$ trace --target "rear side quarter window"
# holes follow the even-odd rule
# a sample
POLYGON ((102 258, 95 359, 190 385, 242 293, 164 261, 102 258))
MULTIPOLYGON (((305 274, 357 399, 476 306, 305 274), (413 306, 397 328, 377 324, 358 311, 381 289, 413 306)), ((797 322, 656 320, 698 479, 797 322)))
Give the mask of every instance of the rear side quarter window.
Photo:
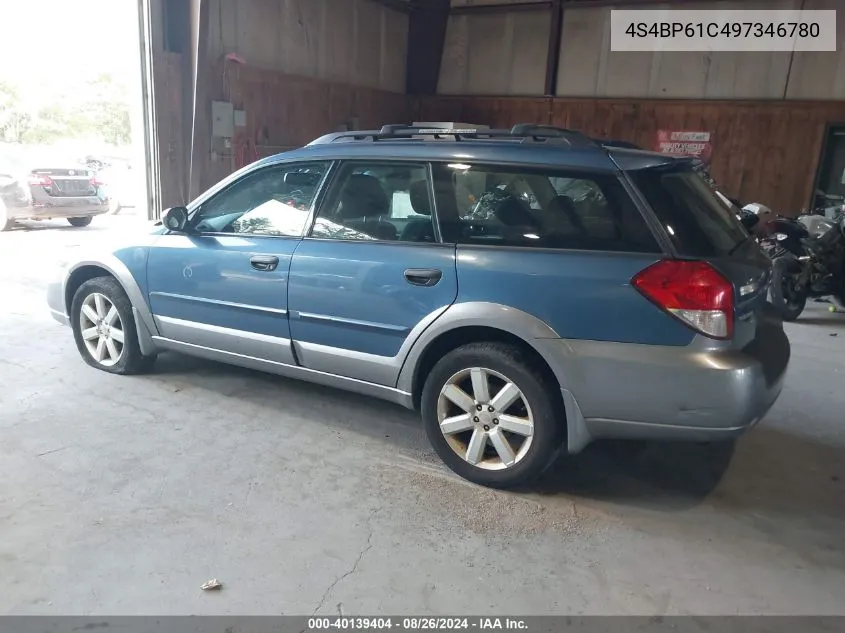
POLYGON ((528 169, 511 166, 459 164, 436 164, 434 168, 438 213, 445 241, 466 244, 583 250, 657 253, 661 250, 645 220, 615 173, 583 173, 553 169, 528 169))

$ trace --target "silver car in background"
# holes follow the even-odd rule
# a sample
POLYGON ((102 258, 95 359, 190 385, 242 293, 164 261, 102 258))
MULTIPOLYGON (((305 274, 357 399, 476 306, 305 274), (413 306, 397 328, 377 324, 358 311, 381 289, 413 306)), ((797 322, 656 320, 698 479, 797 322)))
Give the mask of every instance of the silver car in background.
POLYGON ((47 220, 56 218, 65 219, 73 226, 82 227, 90 224, 94 216, 108 213, 109 201, 105 187, 85 165, 66 160, 41 158, 32 162, 17 160, 7 156, 0 156, 0 231, 9 230, 17 220, 47 220))

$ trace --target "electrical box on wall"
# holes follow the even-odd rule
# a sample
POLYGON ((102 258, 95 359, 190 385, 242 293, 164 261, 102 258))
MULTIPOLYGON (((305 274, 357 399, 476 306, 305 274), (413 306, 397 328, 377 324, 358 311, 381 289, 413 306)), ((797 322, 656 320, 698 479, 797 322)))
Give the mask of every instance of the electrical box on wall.
POLYGON ((212 136, 218 138, 230 138, 234 136, 234 108, 232 102, 212 101, 212 136))
POLYGON ((234 125, 237 129, 238 127, 242 128, 247 126, 246 118, 246 111, 242 110, 234 110, 234 125))

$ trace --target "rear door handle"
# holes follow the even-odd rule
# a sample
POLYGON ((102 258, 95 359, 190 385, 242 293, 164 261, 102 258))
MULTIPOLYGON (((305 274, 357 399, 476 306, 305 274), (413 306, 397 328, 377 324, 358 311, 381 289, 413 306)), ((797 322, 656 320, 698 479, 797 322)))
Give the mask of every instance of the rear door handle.
POLYGON ((426 286, 428 287, 436 285, 442 277, 442 271, 438 269, 408 269, 404 271, 404 276, 408 283, 413 285, 426 286))
POLYGON ((260 271, 270 272, 276 270, 279 263, 279 258, 275 256, 258 255, 251 257, 250 262, 253 269, 260 271))

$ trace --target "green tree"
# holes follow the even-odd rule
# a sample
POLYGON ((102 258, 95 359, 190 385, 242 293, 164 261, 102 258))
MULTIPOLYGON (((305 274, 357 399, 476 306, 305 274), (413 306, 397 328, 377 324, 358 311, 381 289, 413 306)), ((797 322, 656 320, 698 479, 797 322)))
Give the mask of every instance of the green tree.
POLYGON ((82 82, 67 92, 51 95, 49 101, 27 107, 15 86, 7 82, 0 82, 0 140, 33 144, 50 143, 60 139, 87 138, 98 138, 112 145, 123 145, 131 142, 131 120, 129 102, 129 89, 121 79, 108 74, 101 74, 88 81, 82 82))
POLYGON ((0 140, 15 142, 20 141, 21 131, 27 124, 29 117, 24 111, 20 97, 17 88, 7 81, 0 81, 0 140))

